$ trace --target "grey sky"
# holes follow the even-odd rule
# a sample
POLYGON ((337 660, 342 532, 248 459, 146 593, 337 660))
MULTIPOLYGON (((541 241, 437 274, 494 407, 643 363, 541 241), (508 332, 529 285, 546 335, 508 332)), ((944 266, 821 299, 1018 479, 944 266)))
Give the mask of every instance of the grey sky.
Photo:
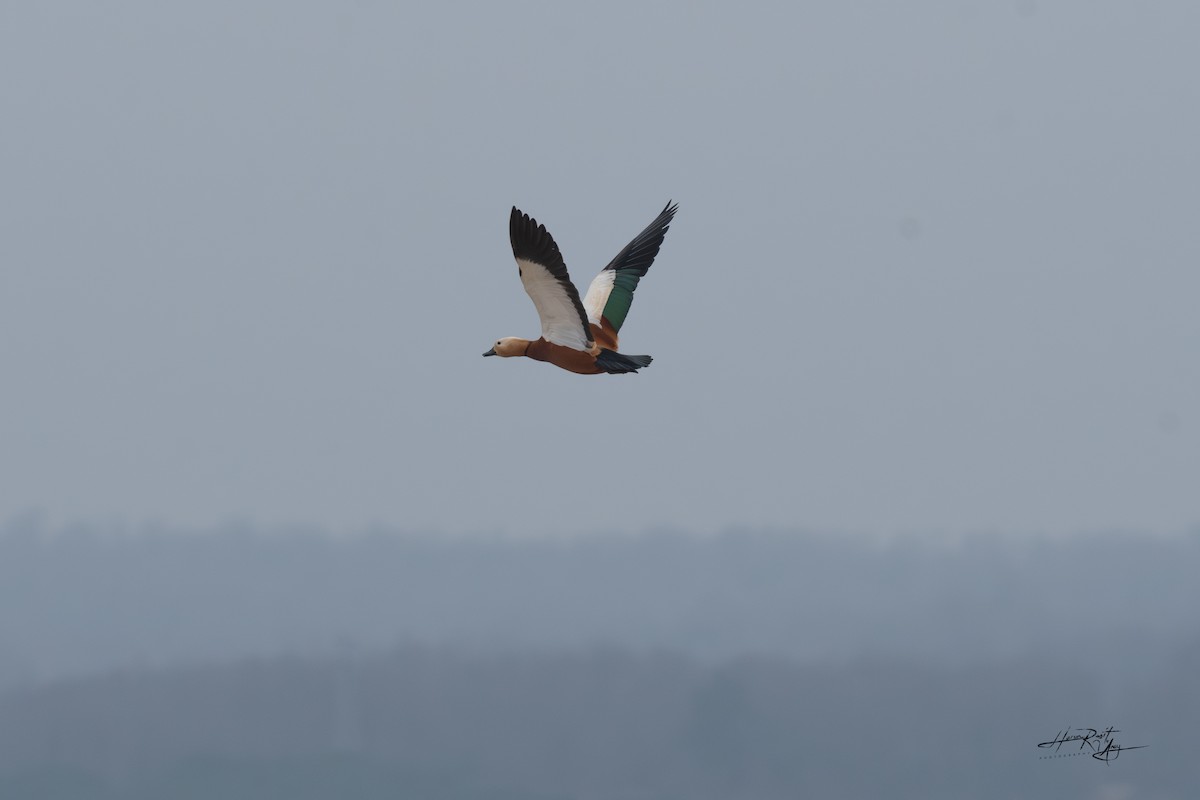
POLYGON ((350 529, 372 524, 451 531, 563 532, 768 525, 871 531, 1181 529, 1200 523, 1200 239, 1200 92, 1199 9, 1193 3, 831 3, 805 8, 669 2, 650 5, 311 3, 77 3, 4 3, 0 17, 0 518, 39 508, 60 522, 86 518, 201 526, 231 518, 350 529), (518 281, 506 238, 511 204, 545 222, 582 285, 671 198, 681 209, 623 331, 623 349, 657 359, 642 375, 584 378, 533 363, 479 358, 499 335, 535 335, 538 320, 518 281))

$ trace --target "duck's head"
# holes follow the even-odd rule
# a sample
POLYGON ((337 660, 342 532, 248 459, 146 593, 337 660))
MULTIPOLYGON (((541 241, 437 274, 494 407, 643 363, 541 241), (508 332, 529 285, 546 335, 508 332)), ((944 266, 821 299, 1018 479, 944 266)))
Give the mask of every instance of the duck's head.
POLYGON ((511 357, 524 355, 529 344, 528 340, 523 339, 516 337, 505 337, 495 342, 492 348, 483 354, 483 356, 492 356, 511 357))

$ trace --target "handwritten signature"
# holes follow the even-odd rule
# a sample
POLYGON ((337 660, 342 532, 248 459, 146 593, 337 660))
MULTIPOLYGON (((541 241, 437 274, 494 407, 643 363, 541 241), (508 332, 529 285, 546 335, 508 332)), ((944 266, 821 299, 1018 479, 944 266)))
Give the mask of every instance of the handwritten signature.
POLYGON ((1145 749, 1148 745, 1130 746, 1123 746, 1117 743, 1112 736, 1120 730, 1110 726, 1105 729, 1081 728, 1067 728, 1059 732, 1053 740, 1037 744, 1039 748, 1051 748, 1057 754, 1064 744, 1079 742, 1079 748, 1075 755, 1090 749, 1091 757, 1106 763, 1116 759, 1123 750, 1145 749), (1072 733, 1073 729, 1079 733, 1072 733))

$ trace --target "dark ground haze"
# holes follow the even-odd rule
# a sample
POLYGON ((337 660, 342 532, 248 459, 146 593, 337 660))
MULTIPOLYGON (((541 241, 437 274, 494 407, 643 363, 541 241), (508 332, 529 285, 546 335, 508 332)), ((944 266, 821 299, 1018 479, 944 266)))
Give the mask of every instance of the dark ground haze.
POLYGON ((1052 795, 1103 799, 1196 797, 1200 782, 1187 743, 1200 718, 1195 679, 1200 669, 1200 536, 1156 537, 1110 534, 1058 539, 979 537, 940 543, 907 538, 885 542, 797 533, 731 533, 710 539, 668 534, 572 540, 447 540, 382 533, 335 540, 308 533, 43 531, 29 520, 9 523, 0 545, 0 797, 89 798, 386 797, 503 798, 876 797, 1014 798, 1052 795), (1069 726, 1109 727, 1118 745, 1150 745, 1106 765, 1084 755, 1045 760, 1036 745, 1069 726))

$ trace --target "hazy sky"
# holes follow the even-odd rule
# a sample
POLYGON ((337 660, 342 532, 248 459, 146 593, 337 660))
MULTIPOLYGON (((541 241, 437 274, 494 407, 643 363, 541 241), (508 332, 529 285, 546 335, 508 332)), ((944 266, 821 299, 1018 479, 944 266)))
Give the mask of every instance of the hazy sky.
POLYGON ((1061 532, 1116 527, 1173 531, 1200 524, 1200 82, 1200 5, 1089 2, 731 4, 289 2, 4 2, 0 15, 0 519, 38 508, 54 519, 208 525, 230 519, 352 530, 370 524, 455 531, 562 532, 767 525, 879 532, 1009 530, 1061 532), (681 208, 623 330, 623 350, 656 357, 642 375, 581 377, 530 361, 480 358, 495 338, 539 331, 506 242, 512 204, 549 226, 582 285, 671 199, 681 208))

